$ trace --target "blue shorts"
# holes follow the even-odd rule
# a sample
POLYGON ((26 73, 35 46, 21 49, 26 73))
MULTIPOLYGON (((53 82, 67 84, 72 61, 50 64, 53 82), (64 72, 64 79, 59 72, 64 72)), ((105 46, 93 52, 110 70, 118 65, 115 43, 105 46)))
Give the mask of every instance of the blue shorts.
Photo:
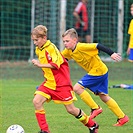
POLYGON ((94 94, 98 95, 100 93, 108 94, 108 71, 107 73, 101 76, 92 76, 88 74, 87 74, 78 81, 79 84, 85 88, 87 88, 93 92, 94 94))
POLYGON ((131 62, 133 62, 133 49, 130 49, 130 54, 128 60, 131 62))

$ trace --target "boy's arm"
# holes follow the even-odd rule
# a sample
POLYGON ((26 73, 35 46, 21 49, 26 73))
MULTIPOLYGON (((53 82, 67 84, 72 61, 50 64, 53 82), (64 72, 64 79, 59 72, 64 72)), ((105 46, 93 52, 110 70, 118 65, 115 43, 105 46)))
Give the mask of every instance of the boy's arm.
POLYGON ((79 15, 75 10, 73 13, 73 14, 77 21, 83 26, 84 26, 84 23, 81 19, 79 15))
POLYGON ((34 65, 40 68, 56 68, 50 64, 51 63, 45 64, 39 64, 41 63, 37 60, 33 59, 32 62, 34 65))
POLYGON ((114 52, 114 51, 107 47, 103 45, 98 43, 97 45, 97 49, 102 51, 106 53, 111 56, 114 52))
POLYGON ((120 53, 115 53, 114 51, 109 48, 104 46, 104 45, 98 43, 97 45, 97 49, 102 51, 106 53, 111 56, 112 59, 116 61, 120 61, 121 60, 121 56, 120 53))

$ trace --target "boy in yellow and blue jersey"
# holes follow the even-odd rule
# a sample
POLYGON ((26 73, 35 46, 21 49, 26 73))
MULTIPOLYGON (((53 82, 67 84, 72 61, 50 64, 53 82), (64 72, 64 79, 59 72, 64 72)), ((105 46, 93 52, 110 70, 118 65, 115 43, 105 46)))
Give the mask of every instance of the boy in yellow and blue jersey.
POLYGON ((67 62, 63 56, 61 54, 55 45, 49 40, 47 40, 47 29, 44 25, 39 25, 33 29, 31 35, 32 40, 33 40, 36 47, 35 51, 38 58, 38 60, 34 59, 32 61, 33 64, 38 67, 42 69, 44 76, 45 80, 44 81, 38 88, 35 93, 34 100, 33 98, 33 102, 35 109, 35 113, 38 124, 41 130, 37 133, 50 133, 49 127, 47 122, 46 119, 44 107, 43 108, 44 103, 49 102, 52 100, 56 103, 58 103, 63 104, 66 109, 68 113, 74 116, 89 129, 90 133, 98 133, 98 129, 99 125, 88 116, 80 109, 76 107, 75 106, 73 102, 74 101, 73 88, 71 83, 70 76, 69 67, 67 62))
MULTIPOLYGON (((131 62, 133 62, 133 18, 130 22, 129 26, 128 33, 130 36, 130 38, 127 51, 127 55, 129 55, 128 61, 129 60, 131 62)), ((132 18, 133 16, 133 4, 131 4, 130 13, 131 11, 132 18)))
POLYGON ((74 90, 88 106, 92 109, 91 116, 89 117, 94 118, 98 115, 103 112, 102 108, 97 105, 90 95, 84 88, 87 88, 93 92, 94 94, 99 96, 100 98, 118 118, 117 123, 113 125, 115 126, 121 126, 128 122, 129 120, 128 116, 123 113, 123 112, 118 105, 115 100, 111 98, 108 94, 108 70, 107 66, 103 63, 99 56, 98 55, 100 49, 110 55, 112 59, 116 61, 120 61, 122 59, 121 58, 120 54, 114 52, 110 49, 98 43, 82 43, 78 42, 78 35, 75 29, 73 28, 68 30, 61 36, 63 37, 63 41, 65 48, 62 52, 63 56, 68 60, 72 59, 79 65, 88 73, 82 77, 74 86, 74 90))

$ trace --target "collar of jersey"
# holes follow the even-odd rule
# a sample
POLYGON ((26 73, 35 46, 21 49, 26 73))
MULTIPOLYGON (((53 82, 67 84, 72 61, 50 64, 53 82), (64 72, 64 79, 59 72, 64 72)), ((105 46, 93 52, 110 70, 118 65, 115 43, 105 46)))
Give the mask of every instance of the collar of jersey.
POLYGON ((49 45, 50 45, 51 41, 49 40, 47 40, 45 44, 40 48, 41 51, 46 47, 49 45))

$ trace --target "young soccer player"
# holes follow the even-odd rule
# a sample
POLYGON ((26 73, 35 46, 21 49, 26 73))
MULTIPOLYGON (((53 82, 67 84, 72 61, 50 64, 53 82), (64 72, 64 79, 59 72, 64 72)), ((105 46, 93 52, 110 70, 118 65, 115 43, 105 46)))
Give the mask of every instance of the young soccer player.
MULTIPOLYGON (((128 30, 128 34, 130 34, 130 38, 127 50, 127 55, 129 55, 129 59, 127 59, 131 62, 133 62, 133 18, 130 22, 129 29, 128 30)), ((130 10, 132 17, 133 15, 133 4, 131 4, 131 6, 130 10)))
POLYGON ((44 25, 39 25, 33 29, 31 35, 32 41, 33 39, 35 46, 36 44, 36 51, 35 49, 36 54, 38 57, 39 61, 35 59, 32 60, 32 63, 36 66, 42 69, 42 70, 44 74, 45 80, 39 87, 36 91, 35 94, 35 98, 34 96, 33 102, 35 109, 35 113, 40 129, 39 133, 50 133, 50 132, 47 121, 46 120, 44 107, 43 106, 45 102, 49 102, 50 100, 54 100, 55 103, 59 103, 64 104, 65 107, 68 113, 76 117, 81 122, 90 129, 90 133, 98 133, 98 124, 94 121, 88 116, 80 109, 74 106, 73 102, 74 100, 73 89, 71 83, 69 69, 68 64, 64 57, 61 54, 53 43, 49 40, 47 40, 47 29, 44 25))
POLYGON ((117 53, 114 52, 110 49, 98 43, 90 43, 90 45, 87 43, 82 43, 78 42, 78 35, 75 29, 72 29, 74 28, 68 30, 62 35, 63 39, 63 42, 65 46, 65 48, 62 52, 63 56, 68 60, 72 59, 76 61, 78 65, 79 65, 88 73, 82 77, 74 86, 74 90, 81 98, 92 110, 91 115, 90 117, 93 118, 97 116, 98 114, 102 112, 102 108, 97 105, 92 98, 88 92, 83 89, 86 88, 87 88, 93 92, 94 94, 99 96, 100 98, 118 118, 117 123, 113 125, 116 126, 121 126, 128 122, 129 120, 128 116, 123 113, 123 112, 118 105, 115 100, 111 98, 108 94, 108 69, 107 67, 102 61, 98 55, 98 51, 101 50, 105 52, 110 55, 112 59, 117 61, 121 60, 121 56, 117 53))

